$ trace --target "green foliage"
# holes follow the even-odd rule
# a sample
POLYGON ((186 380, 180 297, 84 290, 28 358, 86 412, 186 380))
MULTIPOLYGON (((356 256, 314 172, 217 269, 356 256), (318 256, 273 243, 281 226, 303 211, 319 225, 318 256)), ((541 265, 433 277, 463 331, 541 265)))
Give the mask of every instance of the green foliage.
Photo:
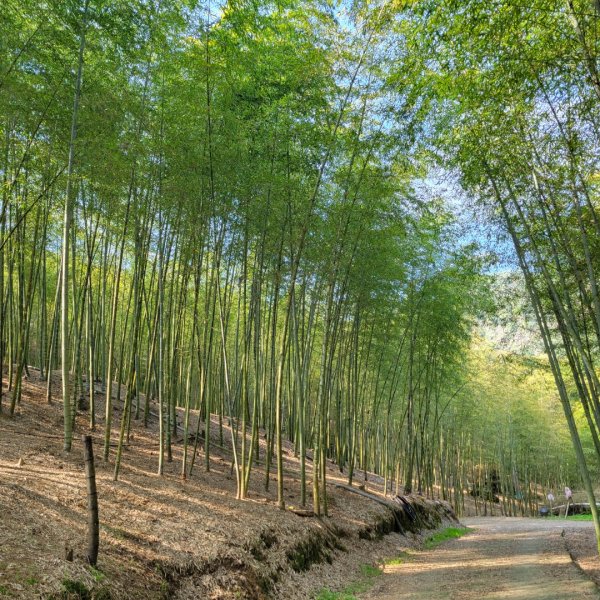
MULTIPOLYGON (((259 425, 275 437, 287 436, 302 453, 335 460, 350 479, 358 467, 431 491, 439 481, 461 492, 482 464, 499 471, 516 488, 554 467, 563 479, 573 477, 574 461, 558 423, 547 364, 531 356, 535 342, 495 352, 472 335, 485 315, 509 337, 519 337, 533 319, 519 282, 489 276, 493 254, 457 219, 455 198, 443 197, 426 185, 435 160, 458 172, 461 185, 480 200, 493 220, 499 215, 490 174, 505 194, 511 181, 529 216, 520 226, 529 258, 540 248, 550 260, 534 260, 536 282, 546 264, 556 279, 566 266, 588 269, 582 249, 564 250, 559 269, 539 223, 568 215, 555 237, 561 244, 594 221, 593 112, 584 77, 563 68, 543 91, 527 68, 507 69, 514 56, 522 29, 512 6, 499 11, 477 0, 465 12, 446 2, 394 3, 376 10, 366 3, 339 17, 344 8, 306 0, 228 3, 213 13, 195 2, 89 4, 79 113, 72 112, 77 83, 73 72, 84 27, 81 5, 25 1, 2 10, 0 25, 0 313, 0 363, 56 368, 57 343, 70 343, 75 391, 83 392, 87 376, 126 386, 139 418, 156 398, 161 400, 161 449, 171 450, 170 423, 177 407, 228 416, 256 440, 259 425), (72 311, 69 333, 54 336, 67 161, 73 142, 73 212, 70 283, 65 288, 72 311), (562 98, 568 90, 582 100, 569 104, 568 145, 559 129, 547 127, 554 118, 545 98, 562 98), (586 188, 580 220, 568 198, 586 188), (545 218, 535 193, 554 199, 545 218)), ((570 52, 578 42, 560 30, 555 37, 534 22, 524 57, 548 56, 548 43, 570 52)), ((584 301, 574 318, 591 314, 588 288, 570 272, 560 291, 578 290, 584 301)), ((238 487, 248 486, 255 444, 248 444, 236 465, 238 487)), ((310 547, 292 560, 299 571, 313 560, 310 547)), ((107 455, 112 435, 110 406, 104 426, 107 455)), ((594 453, 594 437, 584 436, 585 452, 594 453)), ((588 417, 575 405, 578 425, 588 417)), ((283 461, 277 462, 282 494, 283 461)), ((591 241, 594 261, 600 249, 591 241)))
POLYGON ((437 533, 432 536, 428 537, 424 542, 424 547, 427 549, 432 549, 446 541, 458 538, 468 534, 470 530, 467 528, 463 528, 449 527, 440 532, 437 533))
POLYGON ((576 515, 573 515, 567 516, 567 520, 578 521, 592 521, 592 515, 590 514, 580 514, 576 515))
POLYGON ((361 567, 361 573, 363 577, 369 579, 380 576, 382 572, 378 567, 371 565, 367 564, 363 564, 361 567))
POLYGON ((600 98, 597 58, 600 49, 595 31, 599 7, 576 1, 559 4, 537 0, 524 5, 508 2, 497 4, 471 0, 463 7, 451 2, 418 2, 399 8, 389 27, 406 42, 409 61, 403 53, 390 77, 390 85, 414 85, 425 119, 423 146, 458 177, 464 191, 473 199, 488 222, 496 223, 514 248, 514 255, 505 258, 503 267, 511 271, 520 269, 526 289, 529 315, 543 338, 544 349, 573 444, 578 471, 590 500, 594 503, 593 480, 600 458, 599 419, 592 409, 597 405, 598 365, 600 358, 600 297, 597 284, 600 261, 598 206, 598 131, 595 126, 600 98))
MULTIPOLYGON (((342 466, 361 461, 379 472, 408 455, 432 459, 439 423, 432 408, 444 405, 464 376, 462 356, 469 343, 473 317, 487 305, 486 256, 474 243, 464 244, 451 210, 435 194, 416 192, 426 166, 411 156, 414 140, 408 99, 387 86, 388 59, 382 54, 383 24, 359 11, 350 25, 336 19, 336 8, 308 1, 244 3, 223 7, 217 18, 197 3, 118 3, 103 7, 89 2, 82 60, 83 80, 78 115, 72 113, 77 81, 63 66, 75 63, 84 27, 82 7, 54 4, 45 8, 29 0, 5 10, 0 23, 0 86, 1 172, 5 174, 0 215, 2 303, 16 337, 0 329, 0 344, 17 364, 19 357, 46 368, 54 332, 53 327, 67 160, 73 142, 72 267, 67 291, 72 305, 70 343, 79 389, 90 368, 101 380, 118 374, 139 405, 141 393, 192 409, 220 397, 219 411, 255 417, 271 432, 275 399, 290 420, 281 424, 290 440, 300 435, 315 449, 335 437, 335 458, 342 466), (379 442, 385 435, 386 457, 357 451, 379 442), (407 440, 402 448, 391 439, 407 440)), ((105 451, 109 454, 111 430, 109 409, 105 430, 105 451)))
POLYGON ((72 597, 83 600, 91 600, 92 594, 90 590, 86 587, 84 583, 76 580, 67 579, 63 579, 62 584, 64 591, 67 595, 68 599, 72 597))
POLYGON ((385 560, 384 563, 387 566, 395 566, 403 564, 410 559, 410 554, 407 552, 401 552, 398 556, 385 560))
POLYGON ((89 570, 91 575, 97 583, 99 583, 106 579, 106 575, 101 571, 98 568, 90 566, 89 570))
POLYGON ((480 447, 483 460, 501 463, 505 458, 514 462, 529 461, 551 478, 560 471, 574 477, 574 460, 568 433, 563 423, 563 414, 556 394, 554 381, 545 357, 529 357, 518 354, 494 350, 486 340, 476 338, 467 358, 471 379, 457 397, 457 402, 449 407, 448 424, 455 431, 464 428, 469 434, 476 446, 480 447), (544 458, 538 462, 537 456, 544 458))

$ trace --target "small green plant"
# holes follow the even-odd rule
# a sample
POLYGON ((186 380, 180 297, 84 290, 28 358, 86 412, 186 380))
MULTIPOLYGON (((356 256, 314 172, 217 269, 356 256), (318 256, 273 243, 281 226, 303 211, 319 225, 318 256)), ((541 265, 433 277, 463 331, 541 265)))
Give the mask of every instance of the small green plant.
POLYGON ((0 585, 0 595, 4 595, 8 596, 9 595, 9 591, 7 587, 2 585, 0 585))
POLYGON ((315 600, 358 600, 354 594, 346 592, 333 592, 326 589, 321 590, 315 600))
POLYGON ((90 566, 90 573, 95 581, 98 583, 102 582, 107 577, 100 570, 93 566, 90 566))
POLYGON ((459 538, 469 532, 469 528, 462 528, 450 527, 437 533, 430 537, 425 540, 424 545, 425 549, 431 549, 448 540, 459 538))
POLYGON ((35 577, 31 576, 26 579, 25 582, 28 585, 33 586, 39 583, 39 580, 35 577))
POLYGON ((170 588, 168 583, 166 580, 162 580, 160 584, 160 598, 162 599, 166 599, 170 597, 170 588))
POLYGON ((377 567, 373 566, 369 564, 362 564, 361 567, 361 574, 365 577, 370 579, 379 576, 383 572, 377 567))
POLYGON ((63 579, 62 584, 64 589, 67 593, 76 597, 82 600, 91 600, 91 593, 88 589, 82 582, 68 579, 63 579))
POLYGON ((384 563, 385 566, 395 566, 403 564, 408 560, 410 556, 408 552, 401 552, 398 556, 385 560, 384 563))

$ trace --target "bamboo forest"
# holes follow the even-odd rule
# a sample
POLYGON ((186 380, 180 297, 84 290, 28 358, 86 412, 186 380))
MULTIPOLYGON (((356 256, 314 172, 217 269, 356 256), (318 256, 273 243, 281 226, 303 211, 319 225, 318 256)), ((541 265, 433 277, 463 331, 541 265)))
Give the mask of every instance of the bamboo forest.
MULTIPOLYGON (((512 544, 530 526, 538 550, 504 549, 505 555, 570 550, 563 570, 578 565, 569 587, 512 595, 513 572, 499 596, 485 590, 467 598, 597 598, 600 573, 600 304, 600 1, 591 0, 3 0, 0 17, 0 598, 409 599, 464 598, 444 595, 423 561, 443 560, 453 547, 474 570, 484 529, 503 522, 512 544)), ((470 573, 461 590, 488 580, 486 569, 470 573)))

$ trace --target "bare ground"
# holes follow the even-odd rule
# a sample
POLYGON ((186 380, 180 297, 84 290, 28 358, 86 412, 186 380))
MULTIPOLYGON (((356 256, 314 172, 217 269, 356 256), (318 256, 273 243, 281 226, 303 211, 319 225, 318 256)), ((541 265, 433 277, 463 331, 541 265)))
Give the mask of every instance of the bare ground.
POLYGON ((571 558, 578 567, 591 579, 600 587, 600 558, 598 554, 598 547, 593 528, 590 523, 588 527, 572 528, 566 525, 565 530, 564 540, 566 548, 571 558))
MULTIPOLYGON (((365 600, 477 600, 481 599, 548 600, 587 600, 600 598, 597 585, 573 563, 567 550, 565 540, 593 540, 593 525, 588 522, 567 522, 556 520, 490 517, 465 519, 464 523, 474 528, 473 532, 461 538, 447 542, 432 550, 417 552, 403 564, 386 567, 384 575, 372 591, 364 596, 365 600)), ((590 558, 587 553, 590 547, 572 543, 571 550, 576 548, 580 556, 590 558)), ((594 562, 597 568, 597 554, 594 562)))
MULTIPOLYGON (((124 452, 120 480, 113 482, 114 447, 108 464, 101 460, 103 421, 100 417, 94 439, 100 509, 101 535, 98 570, 92 570, 85 564, 86 498, 80 435, 87 431, 87 416, 78 416, 72 453, 62 451, 62 404, 55 400, 52 405, 46 405, 44 384, 34 369, 25 384, 23 398, 13 419, 0 414, 0 598, 76 598, 67 594, 64 586, 83 585, 91 598, 133 599, 188 598, 224 599, 237 598, 269 598, 304 599, 313 597, 320 588, 340 589, 358 575, 361 564, 375 564, 421 542, 421 535, 381 535, 394 523, 389 510, 372 501, 334 486, 346 479, 335 465, 329 464, 330 518, 308 518, 277 509, 274 474, 267 492, 265 488, 265 441, 261 439, 260 464, 253 470, 248 500, 235 500, 235 479, 231 470, 230 431, 224 422, 222 440, 217 416, 212 418, 210 472, 204 470, 204 455, 200 444, 192 479, 181 480, 182 445, 178 435, 173 446, 173 461, 166 463, 163 477, 157 476, 157 425, 154 419, 147 430, 141 422, 133 422, 130 443, 124 452), (65 548, 74 550, 74 561, 65 560, 65 548)), ((300 506, 298 463, 291 445, 285 447, 285 492, 288 508, 300 506)), ((370 475, 367 490, 381 493, 381 480, 370 475)), ((97 415, 103 415, 103 395, 97 390, 97 415)), ((113 423, 117 428, 121 412, 114 410, 113 423)), ((116 428, 111 439, 117 441, 116 428)))

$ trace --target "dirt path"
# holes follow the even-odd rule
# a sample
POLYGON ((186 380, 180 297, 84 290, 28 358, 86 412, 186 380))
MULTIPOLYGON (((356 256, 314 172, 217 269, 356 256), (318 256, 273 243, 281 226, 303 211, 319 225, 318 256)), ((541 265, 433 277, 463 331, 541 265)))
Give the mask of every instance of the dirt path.
MULTIPOLYGON (((583 600, 600 598, 597 586, 587 579, 571 561, 561 536, 565 523, 557 520, 494 518, 471 518, 462 521, 476 530, 465 537, 447 542, 433 550, 420 552, 401 565, 386 567, 384 576, 374 589, 366 596, 364 600, 478 600, 482 599, 541 600, 583 600)), ((568 528, 588 528, 593 524, 584 522, 568 522, 568 528)))

